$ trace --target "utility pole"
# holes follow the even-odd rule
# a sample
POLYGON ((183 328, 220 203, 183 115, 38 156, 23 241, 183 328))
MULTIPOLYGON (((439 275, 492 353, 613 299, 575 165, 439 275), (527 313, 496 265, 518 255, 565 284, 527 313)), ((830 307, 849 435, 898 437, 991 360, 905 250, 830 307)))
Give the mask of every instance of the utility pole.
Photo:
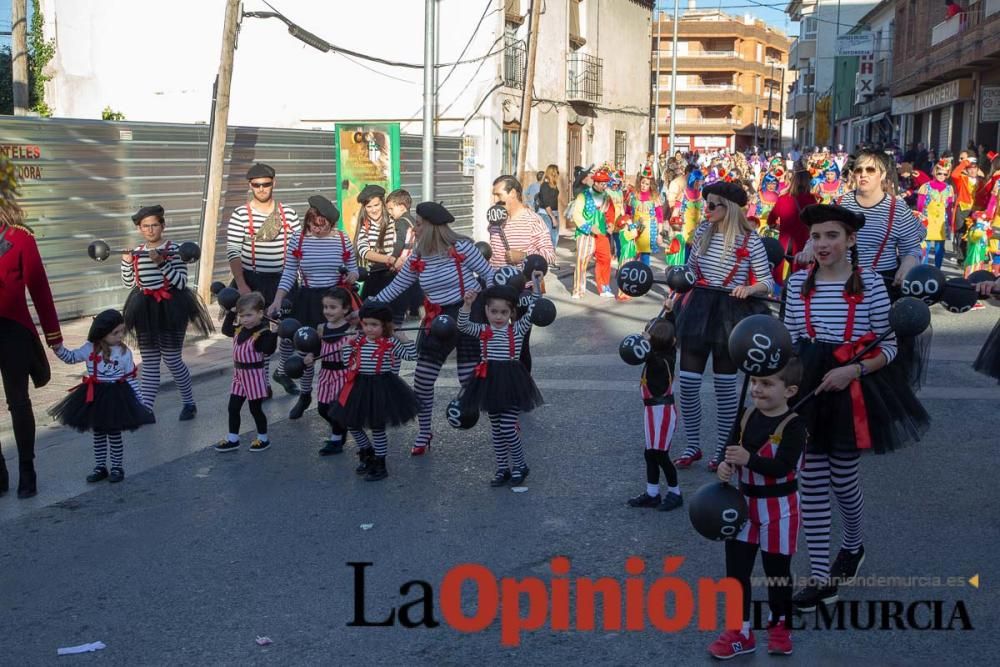
POLYGON ((837 62, 838 46, 841 24, 841 0, 837 0, 836 27, 836 33, 834 53, 834 67, 833 86, 831 94, 830 117, 830 134, 828 144, 832 146, 835 142, 836 114, 837 87, 839 63, 837 62))
POLYGON ((659 4, 655 3, 653 13, 655 45, 655 65, 653 71, 652 101, 651 108, 651 130, 650 151, 657 155, 661 152, 658 146, 658 118, 659 96, 659 85, 661 61, 660 56, 660 25, 659 4))
POLYGON ((14 116, 26 116, 29 108, 29 85, 27 39, 27 23, 26 0, 12 0, 12 84, 14 116))
POLYGON ((785 111, 784 110, 785 78, 786 69, 779 67, 781 84, 779 107, 778 136, 778 149, 784 150, 782 142, 783 138, 783 124, 785 111))
MULTIPOLYGON (((772 140, 772 122, 771 117, 772 111, 773 89, 773 85, 769 87, 767 118, 767 131, 766 136, 767 146, 767 150, 771 150, 772 140)), ((770 78, 773 84, 774 79, 774 61, 772 60, 770 71, 770 78)))
POLYGON ((240 19, 241 0, 227 0, 215 104, 208 168, 208 184, 206 200, 204 205, 198 280, 198 293, 206 303, 209 299, 215 256, 219 211, 222 193, 225 143, 227 134, 231 84, 238 26, 240 19))
POLYGON ((436 95, 434 87, 435 37, 435 0, 425 0, 424 71, 423 115, 422 132, 422 201, 433 201, 434 189, 434 120, 436 95))
POLYGON ((673 23, 672 48, 671 85, 671 96, 669 130, 670 135, 669 142, 669 155, 673 156, 676 150, 675 137, 676 100, 677 76, 678 37, 679 25, 679 0, 674 0, 673 23))
POLYGON ((532 0, 530 10, 528 45, 527 59, 523 90, 519 128, 518 155, 514 176, 520 179, 526 168, 526 164, 529 130, 533 97, 533 83, 535 68, 541 4, 541 0, 532 0))

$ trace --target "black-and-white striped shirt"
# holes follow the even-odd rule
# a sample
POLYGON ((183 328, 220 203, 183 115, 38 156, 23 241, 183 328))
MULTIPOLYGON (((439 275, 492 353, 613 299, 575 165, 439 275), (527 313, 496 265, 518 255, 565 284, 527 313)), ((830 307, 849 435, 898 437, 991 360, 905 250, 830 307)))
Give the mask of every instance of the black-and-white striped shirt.
MULTIPOLYGON (((371 221, 365 218, 357 235, 357 246, 358 256, 367 263, 369 252, 373 251, 379 254, 392 255, 396 240, 396 225, 387 219, 385 232, 382 244, 378 243, 380 232, 380 223, 371 221)), ((373 270, 384 270, 388 268, 381 262, 369 267, 373 270)))
POLYGON ((287 250, 284 269, 278 288, 289 291, 299 278, 304 286, 310 288, 332 287, 340 283, 341 278, 340 267, 345 266, 349 272, 357 272, 356 253, 347 236, 339 230, 334 230, 328 236, 318 237, 310 235, 303 237, 301 232, 292 238, 287 250))
POLYGON ((254 240, 254 236, 258 233, 269 215, 253 210, 253 228, 252 233, 246 205, 236 208, 231 215, 227 229, 227 239, 226 254, 228 262, 239 257, 244 271, 253 271, 259 273, 281 273, 284 266, 286 250, 292 239, 301 229, 301 224, 294 209, 275 202, 275 212, 281 224, 281 229, 272 241, 254 240))
MULTIPOLYGON (((131 262, 123 259, 121 263, 121 278, 125 287, 136 287, 153 290, 163 287, 174 287, 178 289, 185 289, 187 280, 187 267, 177 254, 179 247, 175 242, 165 241, 156 250, 161 252, 171 252, 175 253, 158 267, 148 256, 134 257, 131 262), (138 271, 138 284, 136 280, 136 267, 138 271)), ((147 250, 146 244, 142 244, 134 250, 138 251, 147 250)))
POLYGON ((751 268, 757 283, 765 283, 770 287, 773 283, 773 277, 770 271, 766 251, 760 238, 756 232, 752 232, 748 235, 738 235, 728 253, 724 249, 724 236, 720 233, 714 234, 706 254, 700 254, 700 244, 704 234, 709 233, 710 223, 704 223, 695 231, 688 263, 698 276, 714 286, 738 287, 748 284, 751 268), (744 241, 750 256, 740 261, 739 267, 728 283, 724 284, 737 260, 737 252, 743 248, 744 241))
MULTIPOLYGON (((456 267, 456 259, 448 253, 426 257, 420 257, 414 252, 390 284, 374 297, 377 301, 388 303, 400 296, 409 286, 418 281, 428 300, 432 303, 443 306, 453 304, 462 300, 463 295, 456 267)), ((478 274, 489 286, 493 284, 493 270, 471 240, 459 240, 454 247, 458 254, 464 257, 461 263, 462 283, 466 291, 478 286, 474 274, 478 274)))
POLYGON ((538 296, 532 293, 532 298, 524 315, 511 326, 496 327, 489 324, 471 322, 471 313, 460 309, 457 320, 457 327, 461 332, 474 337, 480 340, 480 352, 482 347, 481 333, 488 328, 492 328, 492 336, 487 342, 487 360, 507 361, 520 358, 524 337, 532 326, 531 318, 538 296), (514 339, 514 347, 512 355, 510 340, 512 334, 514 339))
POLYGON ((403 342, 395 337, 373 341, 361 334, 348 340, 340 350, 341 360, 349 371, 356 368, 361 375, 387 374, 392 373, 392 359, 416 360, 418 356, 417 348, 413 341, 403 342), (391 342, 391 346, 380 354, 381 345, 383 340, 391 342), (358 342, 361 342, 357 359, 354 354, 358 348, 358 342))
POLYGON ((893 197, 887 193, 879 203, 872 207, 864 207, 856 202, 856 192, 850 192, 842 198, 840 205, 854 212, 861 213, 865 216, 865 225, 858 231, 857 238, 858 255, 860 266, 882 272, 895 270, 904 256, 922 257, 920 247, 925 236, 926 231, 905 203, 899 200, 896 201, 892 227, 886 240, 890 210, 893 197), (876 256, 885 239, 885 246, 876 266, 874 266, 876 256))
MULTIPOLYGON (((849 306, 844 297, 844 281, 821 281, 817 280, 815 289, 810 300, 810 321, 815 332, 816 340, 828 343, 843 343, 849 306)), ((864 294, 863 299, 856 307, 853 328, 850 339, 852 343, 871 331, 879 336, 889 329, 889 313, 891 302, 882 277, 870 269, 863 269, 864 294)), ((805 317, 805 303, 802 297, 802 285, 808 274, 809 270, 801 270, 789 277, 787 285, 787 299, 784 323, 789 330, 793 341, 810 338, 805 317)), ((879 345, 889 362, 896 356, 896 338, 893 332, 879 345)))

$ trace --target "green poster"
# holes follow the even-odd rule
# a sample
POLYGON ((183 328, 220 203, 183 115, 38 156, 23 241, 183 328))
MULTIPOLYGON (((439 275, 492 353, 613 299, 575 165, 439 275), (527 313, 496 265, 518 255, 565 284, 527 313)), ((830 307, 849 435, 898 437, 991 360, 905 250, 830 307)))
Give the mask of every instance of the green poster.
POLYGON ((398 123, 359 123, 339 123, 335 125, 337 175, 339 183, 337 198, 337 206, 341 213, 341 220, 344 231, 353 238, 359 207, 357 196, 366 185, 377 184, 385 188, 387 194, 400 186, 400 128, 398 123))

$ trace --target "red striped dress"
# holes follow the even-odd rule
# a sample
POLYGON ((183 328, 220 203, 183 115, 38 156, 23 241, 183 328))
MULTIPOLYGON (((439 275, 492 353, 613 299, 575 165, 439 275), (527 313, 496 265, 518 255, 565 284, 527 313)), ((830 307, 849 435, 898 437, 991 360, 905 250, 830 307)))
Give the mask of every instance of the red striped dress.
POLYGON ((268 381, 264 354, 255 348, 258 337, 264 330, 256 332, 240 343, 240 333, 243 327, 238 327, 233 338, 233 357, 234 369, 231 390, 231 394, 253 400, 260 400, 267 397, 268 381))
MULTIPOLYGON (((325 358, 318 361, 320 365, 317 382, 317 400, 321 403, 333 403, 337 401, 340 393, 346 383, 347 371, 339 351, 352 336, 343 336, 330 340, 322 340, 321 353, 325 358)), ((321 325, 318 329, 321 336, 329 335, 333 333, 343 333, 348 327, 328 329, 326 325, 321 325)))

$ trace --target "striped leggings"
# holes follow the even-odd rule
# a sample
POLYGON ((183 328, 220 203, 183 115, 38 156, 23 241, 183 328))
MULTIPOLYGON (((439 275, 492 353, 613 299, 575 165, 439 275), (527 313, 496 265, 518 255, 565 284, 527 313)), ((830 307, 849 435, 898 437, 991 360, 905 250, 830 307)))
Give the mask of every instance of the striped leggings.
POLYGON ((680 389, 680 409, 687 442, 682 456, 692 456, 701 451, 700 431, 702 414, 700 393, 703 373, 711 355, 713 367, 713 381, 716 401, 717 419, 716 447, 713 459, 720 462, 739 408, 739 396, 737 388, 737 370, 729 355, 725 345, 712 345, 686 338, 681 342, 681 356, 679 377, 680 389))
POLYGON ((860 457, 857 452, 829 454, 806 454, 804 465, 799 475, 802 524, 806 537, 812 576, 820 580, 826 579, 830 573, 831 504, 830 495, 831 489, 836 497, 843 524, 843 548, 854 552, 862 546, 862 522, 864 506, 864 498, 860 483, 858 468, 860 457))
POLYGON ((190 371, 182 359, 182 354, 185 332, 175 332, 143 333, 138 334, 138 345, 142 361, 141 376, 141 388, 146 407, 153 409, 160 385, 160 362, 163 361, 172 375, 184 404, 194 404, 190 371))
POLYGON ((99 467, 107 467, 108 459, 108 449, 110 443, 111 467, 123 467, 123 443, 121 431, 101 432, 103 431, 93 431, 93 443, 95 459, 95 465, 99 467))
POLYGON ((375 456, 386 457, 388 448, 388 441, 385 429, 371 429, 371 440, 363 429, 349 429, 349 432, 357 444, 359 449, 365 449, 374 447, 374 452, 375 456))
POLYGON ((491 427, 492 442, 498 470, 508 470, 512 467, 519 468, 526 466, 525 458, 518 423, 519 409, 516 408, 496 413, 488 413, 491 427))
MULTIPOLYGON (((421 354, 417 362, 414 376, 413 389, 421 404, 418 415, 419 431, 416 442, 416 446, 425 446, 430 443, 432 436, 432 415, 434 396, 434 386, 439 375, 444 362, 434 356, 421 354)), ((463 386, 472 375, 478 359, 463 352, 461 339, 457 355, 457 370, 460 382, 463 386)))

